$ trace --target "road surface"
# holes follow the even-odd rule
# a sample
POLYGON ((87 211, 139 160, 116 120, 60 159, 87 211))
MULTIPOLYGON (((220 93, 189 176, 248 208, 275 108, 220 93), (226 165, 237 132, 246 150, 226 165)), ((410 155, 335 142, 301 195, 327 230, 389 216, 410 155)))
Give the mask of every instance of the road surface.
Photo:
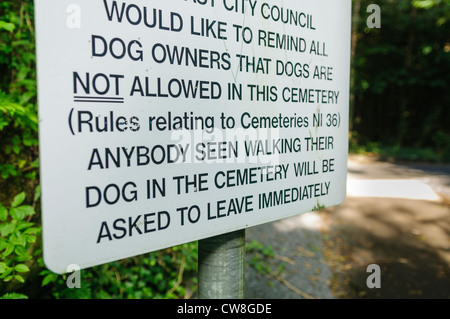
POLYGON ((246 278, 246 298, 279 298, 283 299, 306 298, 450 298, 450 165, 404 165, 378 161, 374 158, 362 156, 349 156, 347 197, 342 205, 251 228, 246 233, 248 244, 246 278), (369 288, 366 281, 375 271, 368 269, 368 265, 378 265, 380 288, 369 288))

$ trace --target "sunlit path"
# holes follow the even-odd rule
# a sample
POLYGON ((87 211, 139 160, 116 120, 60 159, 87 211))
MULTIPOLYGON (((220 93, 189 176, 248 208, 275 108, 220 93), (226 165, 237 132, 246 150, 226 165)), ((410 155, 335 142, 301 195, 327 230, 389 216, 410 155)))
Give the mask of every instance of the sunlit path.
POLYGON ((418 180, 410 179, 395 180, 389 179, 367 180, 361 180, 349 179, 347 182, 347 195, 354 197, 374 197, 397 198, 410 199, 425 200, 438 201, 440 198, 429 185, 418 180))

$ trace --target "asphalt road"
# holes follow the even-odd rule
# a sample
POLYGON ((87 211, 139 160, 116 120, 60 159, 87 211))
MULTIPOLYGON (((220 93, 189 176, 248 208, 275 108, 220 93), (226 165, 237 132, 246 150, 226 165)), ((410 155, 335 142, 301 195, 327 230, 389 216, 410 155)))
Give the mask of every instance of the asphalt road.
POLYGON ((373 158, 352 155, 349 159, 347 197, 342 205, 247 229, 246 236, 248 245, 246 276, 246 298, 308 299, 313 298, 327 299, 338 298, 450 298, 450 165, 404 165, 378 161, 373 158), (377 279, 380 287, 369 288, 367 282, 375 272, 367 268, 375 264, 379 270, 377 279))

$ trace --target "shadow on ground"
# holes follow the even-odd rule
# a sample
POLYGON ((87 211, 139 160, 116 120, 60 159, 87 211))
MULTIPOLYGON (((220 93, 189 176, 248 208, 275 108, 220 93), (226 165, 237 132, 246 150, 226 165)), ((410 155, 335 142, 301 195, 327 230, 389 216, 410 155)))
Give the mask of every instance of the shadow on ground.
POLYGON ((450 299, 450 207, 442 202, 434 201, 380 198, 348 197, 341 205, 247 229, 247 246, 251 248, 247 252, 246 285, 246 298, 306 299, 317 298, 323 299, 340 298, 356 299, 365 298, 405 299, 418 298, 450 299), (368 288, 367 279, 373 273, 366 270, 369 264, 377 264, 380 268, 381 288, 368 288), (252 242, 258 243, 252 246, 252 242))
POLYGON ((356 298, 367 298, 404 299, 419 298, 450 299, 450 165, 403 165, 378 161, 375 157, 353 156, 349 158, 347 198, 341 205, 247 229, 247 243, 255 240, 262 245, 273 247, 274 256, 256 255, 253 251, 248 252, 246 281, 248 298, 356 298), (381 288, 368 288, 366 279, 373 274, 366 269, 371 263, 380 266, 381 288), (266 264, 252 263, 252 258, 263 260, 266 264))
POLYGON ((323 231, 324 253, 325 258, 332 271, 331 287, 334 297, 341 298, 450 298, 450 207, 440 202, 398 199, 372 198, 350 198, 341 205, 320 211, 319 214, 324 221, 323 231), (370 263, 380 265, 381 275, 381 288, 368 289, 366 281, 371 272, 367 272, 367 267, 370 263))
POLYGON ((328 299, 333 298, 330 288, 331 271, 324 258, 323 251, 322 235, 320 231, 321 218, 313 212, 250 228, 246 230, 247 251, 246 256, 246 298, 253 299, 311 299, 315 298, 328 299))

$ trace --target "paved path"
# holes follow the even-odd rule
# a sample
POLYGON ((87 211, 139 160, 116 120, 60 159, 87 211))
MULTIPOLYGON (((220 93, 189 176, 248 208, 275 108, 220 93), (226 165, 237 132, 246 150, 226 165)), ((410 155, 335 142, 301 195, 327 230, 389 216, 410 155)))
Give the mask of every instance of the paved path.
POLYGON ((330 288, 331 269, 324 260, 323 251, 322 235, 320 231, 321 218, 314 212, 251 228, 246 231, 246 235, 248 246, 255 240, 265 247, 271 246, 276 256, 268 257, 270 253, 255 253, 253 249, 246 253, 247 264, 252 264, 252 258, 264 257, 260 261, 253 261, 253 266, 246 268, 246 298, 264 298, 285 299, 308 298, 333 298, 330 288))
POLYGON ((450 166, 424 165, 401 165, 377 161, 371 158, 359 156, 350 156, 348 171, 348 195, 344 203, 338 206, 247 229, 247 240, 249 244, 255 240, 259 245, 247 253, 247 263, 253 265, 246 268, 246 298, 327 298, 450 298, 450 166), (380 265, 382 288, 370 289, 366 286, 368 264, 380 265), (263 257, 260 261, 253 260, 256 256, 263 257), (266 247, 266 251, 261 253, 258 249, 266 247), (273 251, 267 249, 269 245, 273 247, 273 251))

